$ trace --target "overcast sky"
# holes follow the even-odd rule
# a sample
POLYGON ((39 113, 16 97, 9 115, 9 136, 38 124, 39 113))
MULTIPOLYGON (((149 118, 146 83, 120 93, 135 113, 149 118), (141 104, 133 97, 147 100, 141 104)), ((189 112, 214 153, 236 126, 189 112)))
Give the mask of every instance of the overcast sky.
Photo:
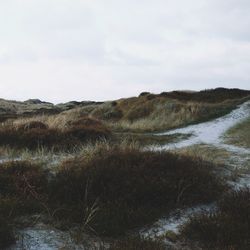
POLYGON ((72 100, 105 100, 136 95, 143 91, 157 92, 179 89, 192 89, 196 90, 221 86, 250 89, 250 0, 71 0, 0 0, 0 97, 5 98, 23 100, 30 98, 38 98, 49 101, 56 102, 72 100))

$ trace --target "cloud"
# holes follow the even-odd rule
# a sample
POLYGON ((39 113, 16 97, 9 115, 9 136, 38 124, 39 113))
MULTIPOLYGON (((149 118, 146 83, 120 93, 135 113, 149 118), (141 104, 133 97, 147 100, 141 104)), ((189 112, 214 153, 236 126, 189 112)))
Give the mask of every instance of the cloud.
POLYGON ((166 0, 139 0, 135 1, 99 0, 9 0, 0 2, 0 89, 1 97, 7 98, 24 99, 35 97, 56 102, 74 99, 82 100, 87 99, 112 99, 124 96, 136 95, 142 91, 158 92, 174 89, 200 89, 221 86, 230 87, 249 88, 250 56, 250 37, 249 28, 250 18, 249 14, 250 4, 249 0, 178 0, 174 1, 166 0))

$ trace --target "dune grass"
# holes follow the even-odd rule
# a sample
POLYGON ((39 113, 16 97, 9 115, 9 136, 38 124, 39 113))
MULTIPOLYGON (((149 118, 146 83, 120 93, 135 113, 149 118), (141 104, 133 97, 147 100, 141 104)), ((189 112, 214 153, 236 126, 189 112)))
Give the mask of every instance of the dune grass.
POLYGON ((184 126, 213 119, 224 115, 232 111, 237 105, 246 99, 238 100, 229 100, 217 103, 195 102, 190 101, 186 102, 179 100, 171 99, 161 96, 157 96, 153 99, 148 100, 146 95, 138 98, 122 100, 117 104, 117 108, 122 109, 123 117, 120 119, 110 121, 106 119, 106 123, 112 130, 119 131, 150 132, 161 131, 184 126))
POLYGON ((198 241, 203 249, 230 249, 245 250, 249 249, 250 243, 250 189, 242 189, 237 191, 232 191, 228 193, 219 201, 218 206, 218 210, 215 212, 202 214, 191 217, 187 224, 183 226, 181 233, 182 237, 194 241, 198 241))
POLYGON ((228 143, 249 148, 250 148, 250 117, 244 121, 238 124, 225 133, 225 138, 228 143))
POLYGON ((21 116, 13 121, 15 124, 28 123, 36 120, 48 124, 49 128, 63 130, 68 127, 68 123, 84 118, 101 120, 112 132, 157 132, 205 121, 225 115, 234 109, 237 105, 249 100, 250 96, 249 91, 243 91, 235 89, 231 90, 221 89, 197 92, 183 92, 179 91, 157 94, 144 93, 137 97, 126 98, 113 101, 104 102, 97 105, 91 104, 77 107, 52 115, 37 115, 29 118, 21 116))

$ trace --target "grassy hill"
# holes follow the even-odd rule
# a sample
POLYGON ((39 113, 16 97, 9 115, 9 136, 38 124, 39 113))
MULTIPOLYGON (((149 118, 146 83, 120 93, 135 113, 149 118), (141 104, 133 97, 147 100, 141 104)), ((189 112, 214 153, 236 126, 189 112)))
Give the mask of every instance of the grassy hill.
MULTIPOLYGON (((137 133, 162 131, 215 118, 223 115, 229 112, 237 106, 250 98, 250 91, 235 89, 226 89, 221 88, 217 89, 194 92, 178 91, 155 94, 144 92, 137 97, 125 98, 113 101, 103 102, 72 102, 56 105, 38 100, 34 99, 23 102, 0 100, 0 121, 2 121, 0 128, 1 147, 7 145, 13 147, 34 149, 41 146, 58 149, 67 149, 74 146, 78 146, 88 141, 95 141, 103 138, 108 139, 115 136, 133 138, 143 141, 144 139, 150 142, 160 140, 144 135, 142 139, 137 133)), ((170 138, 160 138, 164 141, 170 138)))

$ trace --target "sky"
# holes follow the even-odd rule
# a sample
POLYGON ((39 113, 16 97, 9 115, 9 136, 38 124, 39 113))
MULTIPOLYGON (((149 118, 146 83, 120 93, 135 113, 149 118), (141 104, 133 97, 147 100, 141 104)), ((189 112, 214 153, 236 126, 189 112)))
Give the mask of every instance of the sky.
POLYGON ((31 98, 37 98, 55 103, 73 100, 108 100, 137 95, 141 92, 146 91, 157 93, 174 90, 196 90, 222 87, 250 89, 250 0, 122 0, 0 0, 0 98, 23 100, 31 98))

